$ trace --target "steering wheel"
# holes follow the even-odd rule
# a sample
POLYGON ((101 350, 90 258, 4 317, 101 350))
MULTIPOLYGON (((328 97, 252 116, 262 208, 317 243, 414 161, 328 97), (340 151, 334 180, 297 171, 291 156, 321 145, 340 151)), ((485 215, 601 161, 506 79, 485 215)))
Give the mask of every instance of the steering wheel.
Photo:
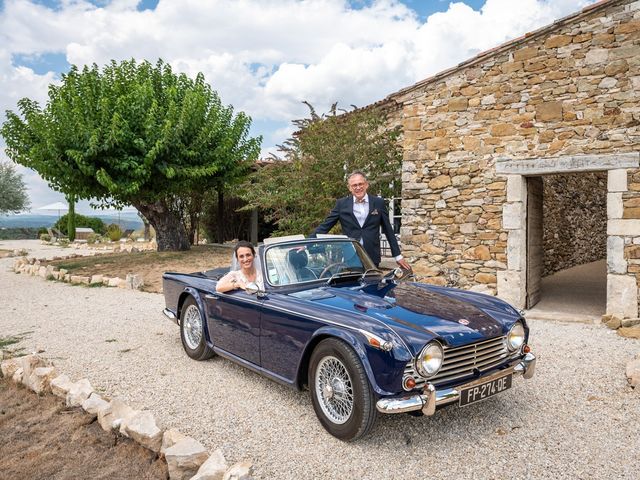
POLYGON ((343 262, 337 262, 329 265, 323 269, 318 278, 322 278, 326 275, 324 274, 330 273, 331 269, 334 267, 342 266, 347 267, 347 265, 343 262))

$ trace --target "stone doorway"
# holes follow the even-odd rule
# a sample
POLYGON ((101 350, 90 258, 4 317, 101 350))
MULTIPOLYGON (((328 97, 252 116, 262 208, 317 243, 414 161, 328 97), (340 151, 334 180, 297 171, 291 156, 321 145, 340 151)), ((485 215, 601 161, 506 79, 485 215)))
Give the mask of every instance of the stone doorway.
MULTIPOLYGON (((565 180, 564 189, 571 191, 571 175, 578 175, 579 183, 600 182, 600 193, 578 199, 574 203, 579 206, 587 197, 599 204, 599 247, 606 258, 606 312, 629 318, 638 316, 638 290, 635 276, 627 271, 627 263, 624 257, 625 244, 640 236, 640 221, 623 219, 623 195, 627 190, 627 170, 639 167, 639 153, 630 153, 615 155, 558 157, 549 159, 510 160, 497 161, 496 172, 507 177, 507 197, 503 209, 502 224, 507 233, 507 269, 498 272, 498 296, 521 308, 535 305, 545 295, 544 271, 550 272, 553 282, 546 282, 551 291, 558 291, 562 282, 572 278, 584 279, 584 272, 558 276, 562 270, 570 270, 581 264, 568 254, 569 261, 559 260, 563 255, 553 255, 552 269, 546 262, 541 269, 540 252, 549 246, 539 247, 539 231, 544 232, 544 223, 537 214, 540 207, 532 206, 532 212, 527 211, 536 201, 537 194, 546 177, 565 180), (606 254, 602 251, 606 238, 606 254), (529 229, 535 233, 529 239, 529 229), (606 177, 606 189, 602 185, 606 177)), ((598 260, 589 256, 598 256, 587 248, 587 254, 577 255, 588 264, 598 260)), ((573 283, 573 291, 588 291, 588 287, 573 283)), ((557 228, 547 230, 559 235, 570 231, 557 228)), ((591 227, 583 227, 582 239, 590 240, 584 231, 590 232, 591 227)), ((597 272, 599 264, 595 264, 590 271, 597 272)), ((600 270, 604 268, 600 259, 600 270)))
POLYGON ((526 220, 527 253, 526 258, 526 308, 537 314, 586 316, 592 320, 597 320, 606 312, 607 203, 608 172, 583 172, 564 174, 551 174, 526 178, 527 195, 526 220))

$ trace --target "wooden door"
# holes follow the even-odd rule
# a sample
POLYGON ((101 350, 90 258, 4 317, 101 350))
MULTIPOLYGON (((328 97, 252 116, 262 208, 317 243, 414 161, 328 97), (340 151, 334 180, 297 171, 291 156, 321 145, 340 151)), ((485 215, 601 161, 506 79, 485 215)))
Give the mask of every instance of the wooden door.
POLYGON ((530 308, 536 304, 540 299, 541 291, 541 282, 544 266, 543 231, 543 184, 542 177, 528 177, 527 182, 527 263, 526 261, 527 287, 526 308, 530 308))

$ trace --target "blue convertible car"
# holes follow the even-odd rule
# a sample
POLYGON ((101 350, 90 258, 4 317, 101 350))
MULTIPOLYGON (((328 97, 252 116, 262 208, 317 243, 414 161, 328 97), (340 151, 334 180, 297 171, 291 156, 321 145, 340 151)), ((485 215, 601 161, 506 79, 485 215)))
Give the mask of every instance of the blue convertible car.
POLYGON ((377 414, 405 413, 433 415, 437 408, 450 404, 469 405, 508 390, 515 376, 533 377, 536 360, 528 345, 529 329, 521 313, 497 298, 472 292, 411 282, 401 278, 399 269, 386 274, 376 269, 359 243, 344 237, 330 236, 316 239, 292 238, 274 239, 259 247, 257 257, 264 281, 264 291, 251 283, 247 289, 223 293, 216 292, 216 282, 226 272, 222 269, 190 274, 165 273, 163 278, 166 307, 164 313, 180 325, 183 348, 192 359, 203 360, 218 354, 282 383, 298 389, 308 387, 315 411, 322 425, 333 435, 343 440, 354 440, 366 434, 374 424, 377 414))

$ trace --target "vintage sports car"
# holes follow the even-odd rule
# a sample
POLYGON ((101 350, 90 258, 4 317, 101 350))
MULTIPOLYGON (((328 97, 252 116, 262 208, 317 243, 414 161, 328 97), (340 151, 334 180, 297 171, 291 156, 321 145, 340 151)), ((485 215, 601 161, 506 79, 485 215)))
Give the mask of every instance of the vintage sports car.
POLYGON ((301 236, 266 241, 256 252, 257 268, 261 269, 265 286, 263 292, 252 283, 246 290, 216 293, 216 282, 227 270, 221 269, 189 274, 164 273, 163 284, 166 306, 164 313, 180 326, 182 343, 187 355, 196 360, 204 360, 218 354, 279 382, 298 389, 308 387, 315 412, 324 428, 339 439, 354 440, 368 433, 379 414, 406 413, 433 415, 437 408, 451 404, 470 405, 508 390, 515 376, 533 377, 536 360, 528 344, 529 329, 521 313, 500 299, 478 293, 412 282, 399 278, 400 269, 386 274, 375 268, 359 243, 345 237, 305 238, 301 236))

